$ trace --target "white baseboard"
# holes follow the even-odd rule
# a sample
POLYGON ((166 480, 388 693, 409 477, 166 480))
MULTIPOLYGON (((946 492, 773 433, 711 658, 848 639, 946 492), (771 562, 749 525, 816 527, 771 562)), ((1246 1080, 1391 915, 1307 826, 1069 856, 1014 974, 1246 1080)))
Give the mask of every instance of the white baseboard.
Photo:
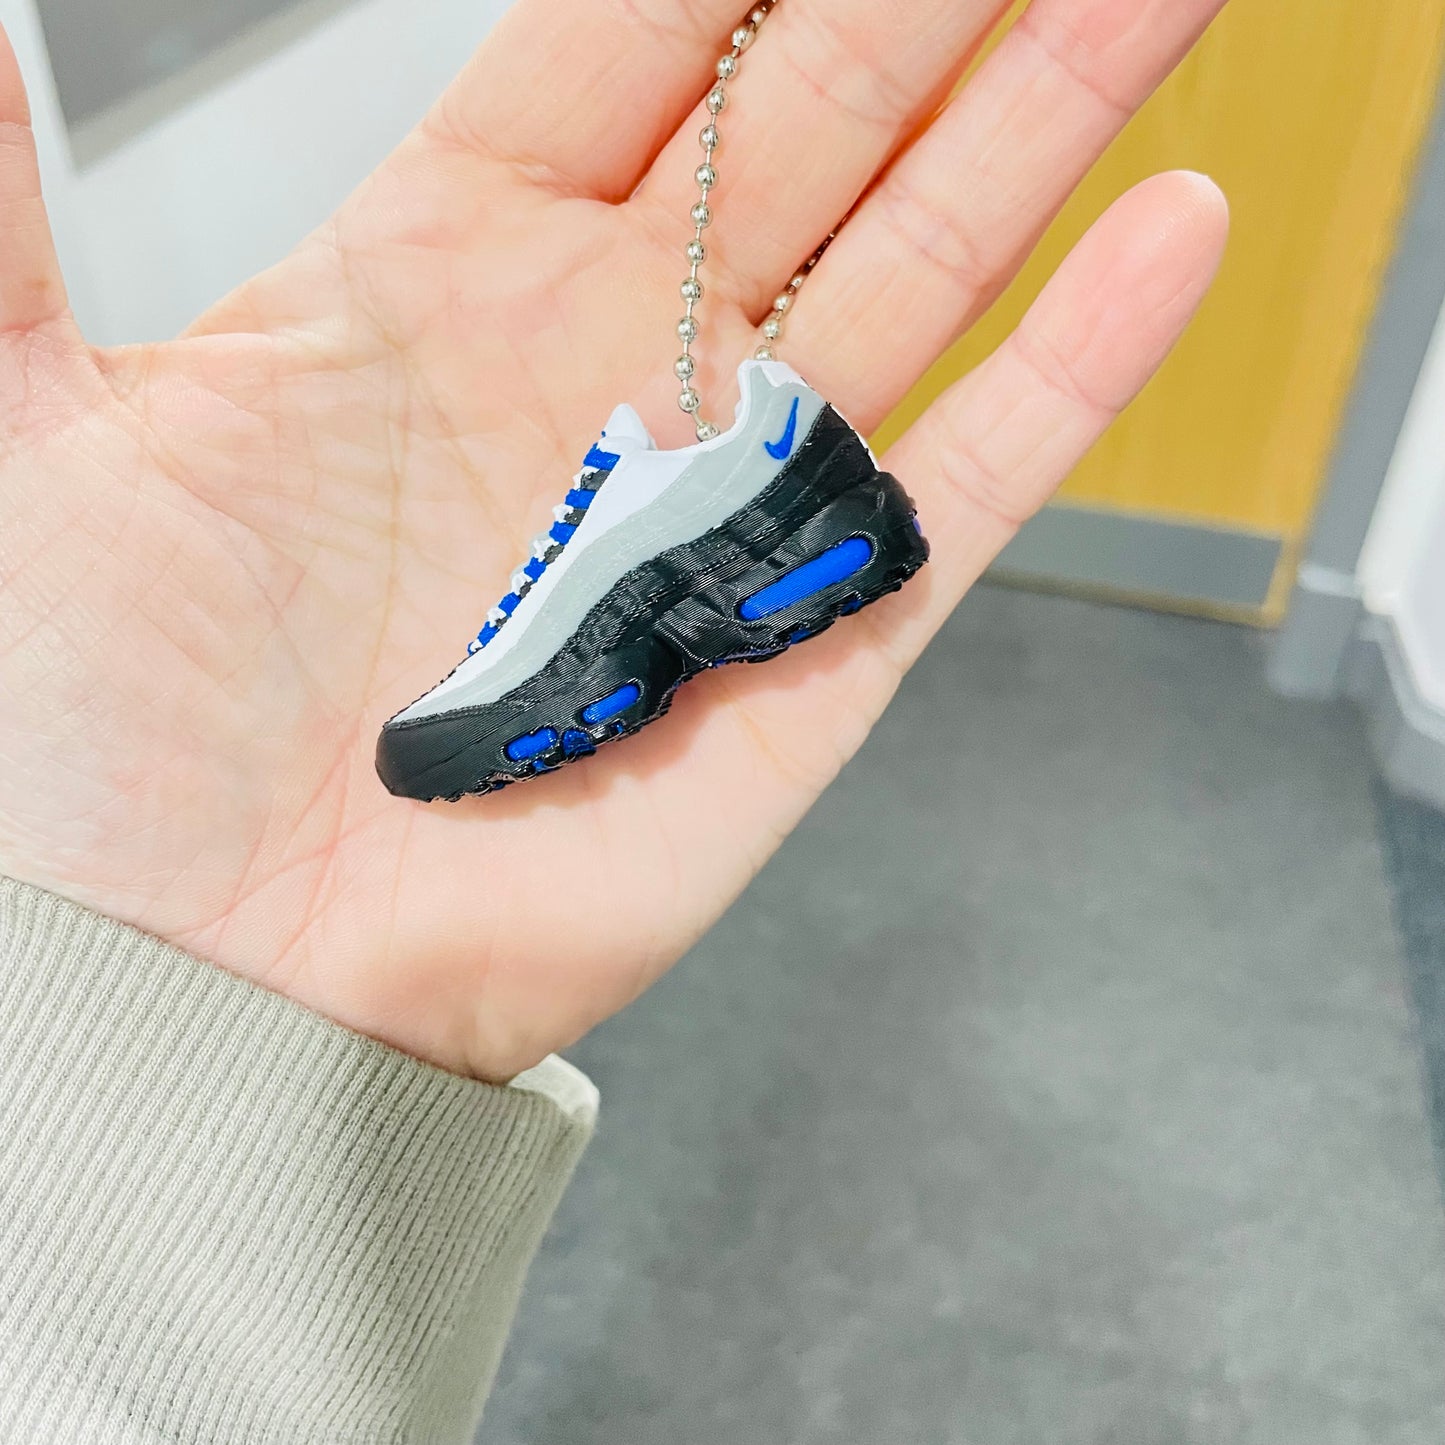
POLYGON ((1382 773, 1392 787, 1445 810, 1445 713, 1422 695, 1413 676, 1392 621, 1372 616, 1362 624, 1345 665, 1346 690, 1360 705, 1368 721, 1372 744, 1382 773))

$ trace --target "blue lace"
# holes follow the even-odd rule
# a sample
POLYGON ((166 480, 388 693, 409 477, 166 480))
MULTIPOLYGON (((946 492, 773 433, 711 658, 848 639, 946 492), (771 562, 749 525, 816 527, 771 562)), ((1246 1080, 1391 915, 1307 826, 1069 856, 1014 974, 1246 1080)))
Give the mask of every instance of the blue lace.
POLYGON ((564 500, 565 516, 558 518, 548 530, 534 541, 533 554, 522 569, 525 581, 513 587, 499 602, 494 610, 506 615, 495 623, 489 619, 469 645, 468 654, 473 654, 493 640, 526 594, 570 541, 602 482, 620 460, 620 454, 609 452, 594 444, 585 458, 580 471, 564 500))

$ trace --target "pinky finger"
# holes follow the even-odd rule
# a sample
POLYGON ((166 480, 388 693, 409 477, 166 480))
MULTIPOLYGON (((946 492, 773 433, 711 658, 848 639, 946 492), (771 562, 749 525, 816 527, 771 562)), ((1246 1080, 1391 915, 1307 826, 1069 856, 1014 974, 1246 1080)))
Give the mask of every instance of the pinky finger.
POLYGON ((884 463, 912 492, 934 551, 929 586, 917 607, 900 607, 890 649, 906 667, 962 596, 1028 517, 1041 506, 1164 360, 1199 305, 1218 267, 1228 230, 1227 205, 1213 181, 1189 172, 1173 172, 1140 183, 1114 204, 1073 250, 1008 340, 975 371, 947 391, 891 450, 884 463))

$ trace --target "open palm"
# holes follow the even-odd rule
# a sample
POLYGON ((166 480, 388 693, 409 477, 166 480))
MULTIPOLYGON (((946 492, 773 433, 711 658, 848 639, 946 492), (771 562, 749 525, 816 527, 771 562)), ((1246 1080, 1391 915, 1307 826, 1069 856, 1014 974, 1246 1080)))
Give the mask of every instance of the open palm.
MULTIPOLYGON (((918 500, 935 561, 910 588, 765 668, 727 668, 685 689, 667 723, 540 783, 448 807, 392 799, 372 771, 376 729, 452 666, 616 400, 631 399, 670 445, 691 439, 670 369, 704 90, 738 16, 736 0, 521 0, 429 117, 323 230, 166 345, 92 350, 70 320, 43 216, 20 79, 7 57, 0 80, 0 868, 157 933, 347 1024, 449 1067, 497 1079, 529 1065, 630 1000, 718 916, 862 740, 906 668, 972 580, 1156 367, 1204 292, 1224 239, 1224 206, 1210 183, 1182 173, 1151 180, 1120 200, 1075 252, 1006 347, 937 404, 886 461, 918 500)), ((784 0, 747 56, 722 118, 698 382, 713 416, 774 295, 837 219, 865 196, 791 314, 784 355, 859 428, 875 426, 943 347, 991 300, 1096 154, 1208 22, 1222 0, 1039 0, 959 95, 937 110, 1000 7, 994 0, 784 0)))

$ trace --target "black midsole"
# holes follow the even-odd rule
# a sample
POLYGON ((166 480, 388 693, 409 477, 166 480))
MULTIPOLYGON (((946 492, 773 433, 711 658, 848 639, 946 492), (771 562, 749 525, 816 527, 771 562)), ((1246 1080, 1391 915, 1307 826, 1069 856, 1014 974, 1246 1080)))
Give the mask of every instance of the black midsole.
POLYGON ((767 656, 897 586, 926 560, 928 547, 915 525, 913 504, 895 478, 878 470, 860 440, 832 409, 826 407, 803 444, 764 492, 705 536, 667 551, 627 574, 600 600, 542 672, 492 704, 388 724, 378 741, 377 770, 390 791, 424 800, 487 790, 561 764, 660 715, 683 680, 721 662, 767 656), (738 614, 741 602, 850 536, 867 539, 871 549, 866 564, 845 578, 751 623, 738 614), (585 707, 624 688, 637 697, 619 714, 590 725, 581 718, 585 707), (513 760, 506 746, 546 728, 556 733, 558 742, 536 755, 513 760))

